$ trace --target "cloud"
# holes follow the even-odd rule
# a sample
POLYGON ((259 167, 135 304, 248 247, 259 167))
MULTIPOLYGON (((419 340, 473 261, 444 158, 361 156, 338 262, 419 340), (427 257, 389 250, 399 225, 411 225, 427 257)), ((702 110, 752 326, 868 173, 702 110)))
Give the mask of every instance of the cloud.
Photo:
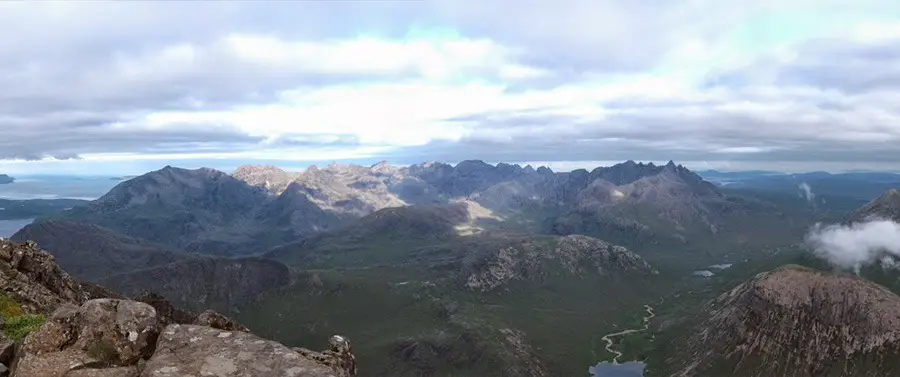
POLYGON ((809 184, 805 182, 803 182, 798 185, 798 187, 801 191, 801 196, 809 202, 813 202, 815 199, 815 194, 813 193, 811 188, 809 184))
POLYGON ((900 258, 900 224, 887 220, 876 220, 862 223, 855 223, 849 226, 843 225, 816 226, 810 230, 805 239, 816 255, 827 260, 836 266, 847 269, 854 269, 858 274, 860 267, 877 263, 887 266, 892 265, 895 258, 900 258), (886 258, 891 262, 885 262, 886 258))
POLYGON ((37 160, 80 158, 85 162, 178 159, 260 159, 274 156, 293 161, 382 158, 400 161, 483 159, 497 161, 659 160, 728 161, 740 167, 777 161, 868 164, 900 162, 900 90, 895 67, 900 66, 900 24, 888 1, 742 1, 726 3, 705 0, 573 1, 562 7, 534 0, 501 0, 487 5, 465 1, 436 0, 399 2, 231 2, 214 6, 201 2, 95 4, 87 2, 16 2, 0 4, 0 21, 6 31, 0 39, 0 159, 37 160))

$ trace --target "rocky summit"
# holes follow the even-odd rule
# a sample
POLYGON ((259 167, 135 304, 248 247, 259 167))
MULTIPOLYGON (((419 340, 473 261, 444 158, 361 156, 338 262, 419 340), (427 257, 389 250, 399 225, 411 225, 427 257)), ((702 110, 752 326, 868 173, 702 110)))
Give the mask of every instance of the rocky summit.
POLYGON ((703 311, 703 320, 681 342, 682 353, 668 362, 672 365, 680 365, 677 376, 892 376, 900 373, 900 298, 885 288, 856 276, 830 273, 799 266, 784 266, 774 271, 763 273, 712 300, 703 311))
POLYGON ((51 255, 41 250, 33 242, 17 243, 0 238, 0 315, 3 319, 0 340, 0 373, 21 377, 108 377, 245 376, 340 377, 357 375, 355 359, 347 339, 339 336, 332 337, 330 349, 320 352, 299 348, 293 349, 250 333, 248 329, 228 317, 209 311, 197 314, 175 308, 160 296, 151 294, 133 300, 116 295, 96 286, 79 282, 60 269, 51 255))

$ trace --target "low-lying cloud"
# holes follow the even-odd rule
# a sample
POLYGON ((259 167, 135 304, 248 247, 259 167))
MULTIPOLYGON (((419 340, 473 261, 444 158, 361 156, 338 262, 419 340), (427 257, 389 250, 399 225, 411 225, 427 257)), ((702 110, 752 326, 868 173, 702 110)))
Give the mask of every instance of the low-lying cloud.
POLYGON ((802 189, 801 195, 809 202, 813 202, 815 198, 815 194, 812 191, 811 187, 808 183, 804 182, 803 182, 798 186, 801 191, 802 189))
POLYGON ((889 220, 873 220, 868 222, 856 223, 849 225, 832 225, 824 226, 818 224, 812 228, 805 238, 806 243, 810 246, 816 255, 827 260, 834 265, 846 269, 852 269, 858 274, 861 267, 876 263, 880 263, 887 268, 895 265, 895 258, 900 258, 900 224, 889 220))

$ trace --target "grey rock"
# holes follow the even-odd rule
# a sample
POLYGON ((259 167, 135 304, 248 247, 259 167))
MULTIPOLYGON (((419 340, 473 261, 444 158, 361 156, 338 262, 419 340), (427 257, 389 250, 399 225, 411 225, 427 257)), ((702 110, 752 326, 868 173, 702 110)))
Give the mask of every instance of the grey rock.
POLYGON ((9 339, 0 339, 0 364, 8 366, 12 364, 13 358, 15 355, 15 350, 16 346, 15 342, 9 339))
POLYGON ((57 309, 40 329, 27 336, 18 357, 15 372, 16 376, 38 376, 42 377, 69 376, 78 369, 85 376, 128 376, 127 371, 118 367, 135 365, 142 359, 148 359, 153 352, 161 327, 155 310, 149 305, 135 301, 111 299, 97 299, 88 301, 80 307, 64 305, 57 309), (96 371, 87 374, 91 369, 103 370, 112 367, 117 369, 113 371, 96 371))
POLYGON ((140 372, 136 366, 128 366, 124 367, 118 367, 102 369, 79 369, 68 372, 65 376, 68 377, 138 377, 140 372))
POLYGON ((250 331, 247 327, 228 317, 211 310, 207 310, 200 314, 194 319, 193 324, 205 326, 220 330, 250 332, 250 331))
POLYGON ((3 268, 0 274, 0 289, 16 297, 18 302, 27 313, 51 313, 60 305, 67 302, 80 304, 98 295, 104 295, 108 293, 101 289, 78 282, 58 266, 53 256, 39 248, 35 242, 18 243, 7 240, 0 240, 0 264, 3 268))
POLYGON ((350 371, 337 366, 329 366, 305 356, 279 343, 263 339, 249 333, 224 331, 202 326, 190 325, 171 325, 166 327, 160 335, 156 352, 147 362, 140 376, 147 377, 203 376, 234 377, 342 377, 355 375, 355 364, 350 371))

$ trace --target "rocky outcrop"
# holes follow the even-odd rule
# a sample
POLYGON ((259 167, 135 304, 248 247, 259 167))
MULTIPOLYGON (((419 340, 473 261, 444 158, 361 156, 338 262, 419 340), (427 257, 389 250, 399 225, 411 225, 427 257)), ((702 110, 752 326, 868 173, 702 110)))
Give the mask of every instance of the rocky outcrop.
POLYGON ((19 244, 0 238, 0 290, 13 297, 26 313, 43 314, 49 314, 57 307, 64 303, 73 303, 80 304, 92 298, 103 296, 110 297, 115 295, 101 288, 82 283, 74 279, 56 264, 53 256, 39 249, 35 243, 31 242, 19 244))
POLYGON ((15 182, 15 178, 5 174, 0 174, 0 184, 9 184, 15 182))
POLYGON ((704 308, 702 322, 689 332, 688 339, 679 339, 681 353, 668 364, 678 365, 677 376, 705 376, 720 375, 756 377, 771 376, 887 376, 900 375, 900 298, 882 287, 852 275, 838 275, 797 266, 787 266, 774 271, 761 274, 718 297, 704 308))
POLYGON ((27 337, 19 353, 13 371, 18 376, 65 376, 74 371, 83 375, 99 374, 95 370, 117 368, 116 373, 125 372, 119 368, 137 370, 137 363, 150 357, 156 347, 156 341, 162 328, 160 319, 153 308, 146 304, 129 300, 98 299, 88 301, 79 308, 66 304, 57 309, 41 328, 27 337))
POLYGON ((99 287, 78 282, 57 266, 51 255, 41 250, 33 243, 20 244, 0 239, 0 290, 26 313, 46 315, 33 317, 39 326, 17 344, 0 334, 0 374, 7 366, 17 377, 115 377, 213 375, 220 376, 292 376, 299 377, 356 376, 356 365, 347 340, 336 336, 330 350, 319 353, 306 350, 296 351, 278 343, 253 336, 246 327, 223 315, 210 311, 196 314, 176 308, 157 294, 145 294, 134 300, 118 297, 99 287))
POLYGON ((462 268, 465 278, 465 287, 478 291, 488 291, 493 290, 511 281, 534 279, 538 280, 543 277, 562 274, 576 278, 591 275, 607 276, 619 273, 652 275, 658 272, 641 257, 625 248, 590 237, 573 235, 562 237, 527 237, 511 240, 502 245, 498 244, 496 248, 489 248, 486 253, 481 253, 468 257, 462 268))
MULTIPOLYGON (((201 326, 177 325, 167 326, 160 335, 156 351, 145 364, 140 377, 210 376, 229 377, 260 376, 273 377, 348 377, 356 375, 355 362, 347 363, 327 351, 316 356, 322 355, 322 359, 314 358, 291 349, 279 343, 266 340, 245 332, 230 332, 201 326)), ((346 350, 349 355, 349 347, 342 338, 346 350)))

